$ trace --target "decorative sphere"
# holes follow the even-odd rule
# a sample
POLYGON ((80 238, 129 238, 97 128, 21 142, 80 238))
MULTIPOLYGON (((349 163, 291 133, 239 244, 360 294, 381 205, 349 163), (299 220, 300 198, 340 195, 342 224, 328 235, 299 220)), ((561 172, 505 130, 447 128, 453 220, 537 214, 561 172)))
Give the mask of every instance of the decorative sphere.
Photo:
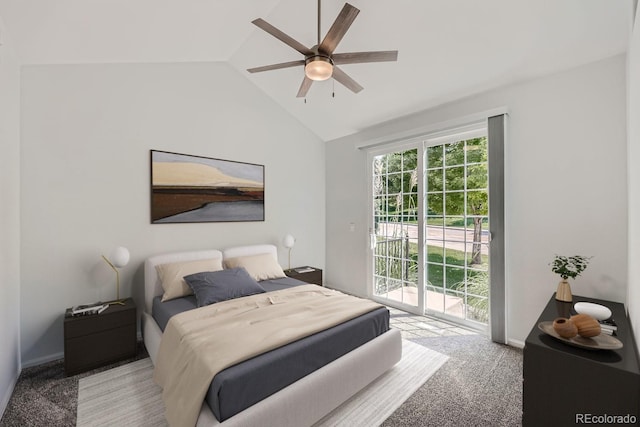
POLYGON ((290 234, 288 234, 284 237, 283 242, 284 247, 288 248, 292 248, 293 247, 295 243, 295 238, 290 234))
POLYGON ((588 338, 596 336, 601 333, 601 329, 600 325, 597 320, 590 316, 586 314, 578 314, 571 317, 571 319, 576 326, 578 330, 578 334, 583 337, 588 338))
POLYGON ((553 321, 553 327, 556 332, 559 335, 564 338, 572 338, 578 334, 578 330, 574 322, 570 319, 562 318, 558 318, 553 321))

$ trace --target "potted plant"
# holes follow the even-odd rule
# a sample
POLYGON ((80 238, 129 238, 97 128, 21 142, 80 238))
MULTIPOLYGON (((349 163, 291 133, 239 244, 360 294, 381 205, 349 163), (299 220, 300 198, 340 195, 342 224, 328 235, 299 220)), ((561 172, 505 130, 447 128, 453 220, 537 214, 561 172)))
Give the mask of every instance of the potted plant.
POLYGON ((576 278, 585 270, 591 257, 581 256, 582 255, 568 256, 570 257, 557 255, 551 264, 553 272, 560 275, 562 279, 558 285, 558 288, 556 294, 556 300, 568 302, 572 302, 572 296, 568 278, 576 278))

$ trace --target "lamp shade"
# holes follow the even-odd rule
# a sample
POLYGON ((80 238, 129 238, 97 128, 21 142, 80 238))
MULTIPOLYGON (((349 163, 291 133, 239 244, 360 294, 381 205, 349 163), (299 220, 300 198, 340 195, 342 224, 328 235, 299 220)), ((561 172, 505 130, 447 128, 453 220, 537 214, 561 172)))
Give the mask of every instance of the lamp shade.
POLYGON ((305 66, 305 73, 308 78, 315 81, 321 81, 329 79, 332 75, 333 71, 333 67, 331 59, 327 57, 318 55, 307 59, 305 66))
POLYGON ((287 234, 283 239, 283 246, 286 248, 290 249, 294 246, 295 242, 295 238, 291 234, 287 234))
POLYGON ((130 258, 130 254, 127 248, 121 247, 117 247, 111 252, 110 259, 113 265, 118 268, 122 268, 128 264, 130 258))

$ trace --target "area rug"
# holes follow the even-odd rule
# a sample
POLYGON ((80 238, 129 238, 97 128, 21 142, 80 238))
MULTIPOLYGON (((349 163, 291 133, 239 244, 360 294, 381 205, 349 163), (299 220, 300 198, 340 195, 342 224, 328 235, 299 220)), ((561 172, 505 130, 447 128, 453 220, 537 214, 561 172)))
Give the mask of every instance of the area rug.
MULTIPOLYGON (((152 380, 153 369, 150 359, 146 358, 123 366, 80 379, 78 389, 77 427, 120 426, 166 426, 160 388, 152 380)), ((342 426, 357 427, 378 426, 447 361, 449 357, 403 339, 403 356, 401 361, 390 370, 317 423, 316 427, 342 426)))

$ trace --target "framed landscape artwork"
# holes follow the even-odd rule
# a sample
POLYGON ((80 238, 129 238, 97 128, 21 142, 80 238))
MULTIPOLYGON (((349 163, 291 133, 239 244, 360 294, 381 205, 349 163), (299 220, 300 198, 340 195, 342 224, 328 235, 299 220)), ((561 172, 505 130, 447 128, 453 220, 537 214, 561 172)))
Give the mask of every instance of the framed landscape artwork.
POLYGON ((229 222, 244 221, 264 221, 264 165, 259 165, 155 150, 151 150, 151 223, 229 222))

